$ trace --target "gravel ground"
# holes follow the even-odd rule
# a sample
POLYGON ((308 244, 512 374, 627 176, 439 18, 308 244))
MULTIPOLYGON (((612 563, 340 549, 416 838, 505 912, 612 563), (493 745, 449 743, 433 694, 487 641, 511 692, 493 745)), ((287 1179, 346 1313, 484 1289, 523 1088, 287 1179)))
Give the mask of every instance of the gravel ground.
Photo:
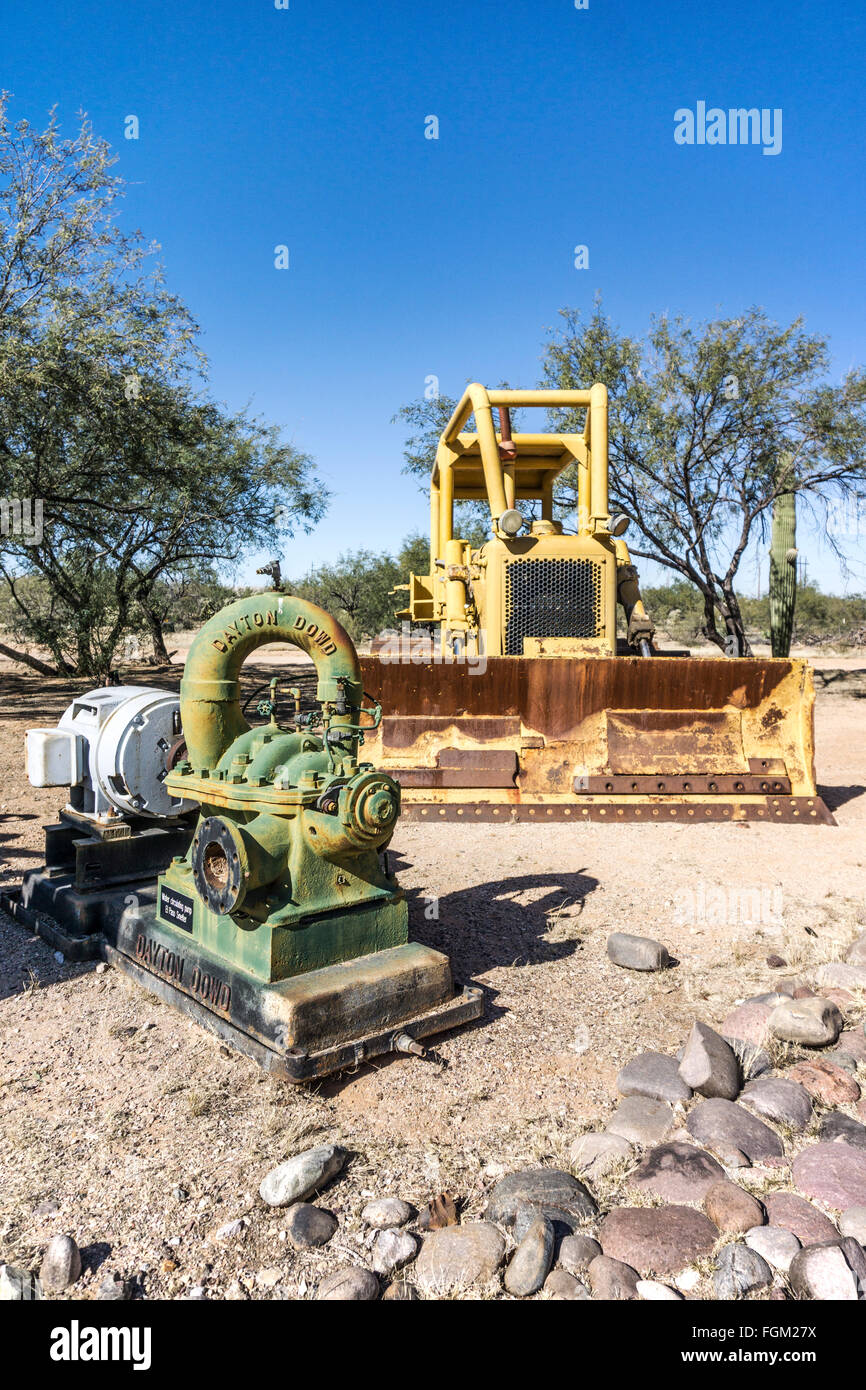
MULTIPOLYGON (((139 1296, 171 1298, 201 1284, 211 1297, 298 1297, 334 1268, 366 1260, 360 1211, 371 1195, 397 1195, 420 1207, 435 1191, 450 1191, 476 1216, 495 1177, 516 1167, 566 1163, 572 1139, 615 1107, 615 1073, 642 1048, 674 1051, 696 1016, 717 1024, 738 1000, 774 984, 765 957, 776 951, 796 970, 836 956, 866 924, 864 704, 838 680, 817 700, 818 779, 839 826, 710 825, 698 826, 402 826, 393 843, 398 874, 411 899, 412 935, 450 954, 458 980, 480 983, 488 1001, 483 1021, 440 1040, 434 1060, 397 1057, 303 1091, 273 1081, 180 1016, 105 967, 58 964, 48 946, 0 918, 0 1259, 35 1268, 50 1236, 68 1231, 84 1250, 85 1274, 74 1295, 93 1289, 110 1269, 130 1277, 139 1296), (340 1217, 339 1233, 321 1252, 294 1252, 285 1238, 285 1212, 264 1207, 256 1193, 265 1171, 301 1149, 326 1141, 343 1144, 353 1159, 319 1202, 340 1217), (664 941, 679 964, 657 976, 621 971, 608 962, 604 944, 614 929, 656 936, 664 941), (238 1217, 247 1220, 239 1234, 216 1238, 215 1232, 238 1217)), ((57 792, 31 790, 24 777, 20 735, 28 725, 53 722, 72 692, 67 684, 17 677, 0 722, 2 883, 41 860, 41 826, 57 809, 57 792)))

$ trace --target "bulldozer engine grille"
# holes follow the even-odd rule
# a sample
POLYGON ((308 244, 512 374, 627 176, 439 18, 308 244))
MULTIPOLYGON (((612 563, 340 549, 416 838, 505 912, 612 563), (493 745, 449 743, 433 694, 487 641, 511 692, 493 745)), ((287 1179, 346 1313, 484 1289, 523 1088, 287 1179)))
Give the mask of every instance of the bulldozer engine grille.
POLYGON ((523 655, 524 637, 594 638, 603 632, 602 589, 602 565, 590 559, 531 559, 507 562, 506 567, 506 610, 505 655, 523 655))

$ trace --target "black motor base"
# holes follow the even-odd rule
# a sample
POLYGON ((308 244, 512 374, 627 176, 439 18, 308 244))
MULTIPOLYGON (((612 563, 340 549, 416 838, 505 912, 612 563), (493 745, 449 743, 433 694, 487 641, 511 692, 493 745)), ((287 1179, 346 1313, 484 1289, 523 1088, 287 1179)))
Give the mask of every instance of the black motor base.
POLYGON ((99 933, 115 932, 125 909, 154 904, 156 880, 175 856, 186 854, 194 830, 191 818, 179 818, 159 824, 119 822, 114 825, 101 825, 63 810, 57 823, 45 826, 45 865, 25 872, 20 889, 0 891, 0 906, 19 922, 36 932, 71 961, 100 957, 99 933))

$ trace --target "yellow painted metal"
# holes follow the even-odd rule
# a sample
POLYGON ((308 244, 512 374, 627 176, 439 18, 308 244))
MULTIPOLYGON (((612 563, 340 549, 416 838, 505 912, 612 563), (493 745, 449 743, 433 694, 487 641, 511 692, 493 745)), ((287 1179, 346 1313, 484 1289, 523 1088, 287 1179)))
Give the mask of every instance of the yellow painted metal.
POLYGON ((590 526, 594 534, 607 531, 609 521, 608 504, 608 395, 606 386, 597 382, 591 389, 587 424, 586 441, 590 456, 590 494, 588 504, 590 526))
MULTIPOLYGON (((581 562, 590 567, 598 594, 594 628, 587 636, 598 640, 599 655, 614 655, 616 648, 616 556, 611 539, 584 535, 566 536, 553 532, 507 540, 497 537, 486 543, 483 552, 483 564, 476 566, 480 576, 472 581, 478 627, 483 636, 483 649, 488 657, 506 655, 506 636, 509 620, 515 616, 515 603, 508 593, 514 586, 517 566, 542 562, 581 562)), ((548 633, 526 633, 527 637, 544 638, 548 633)), ((514 655, 533 655, 525 646, 514 655)))
POLYGON ((618 597, 624 608, 629 614, 645 618, 648 616, 640 591, 636 573, 632 565, 626 544, 621 537, 615 537, 614 542, 618 567, 618 597))
POLYGON ((610 655, 616 650, 616 567, 631 564, 623 541, 614 546, 608 531, 608 404, 606 387, 598 382, 589 390, 492 390, 475 383, 469 385, 441 436, 431 480, 430 507, 430 575, 410 577, 408 606, 403 615, 417 622, 439 621, 449 633, 467 633, 472 644, 492 655, 503 653, 508 606, 505 596, 507 565, 522 558, 592 560, 604 569, 605 610, 595 636, 603 638, 601 650, 610 655), (541 520, 553 524, 554 482, 561 472, 576 463, 578 470, 577 536, 562 536, 562 528, 542 530, 535 524, 531 537, 511 538, 498 526, 501 514, 527 500, 540 501, 541 520), (494 428, 493 408, 514 406, 554 409, 586 407, 586 422, 582 432, 519 432, 513 436, 516 458, 503 457, 500 450, 501 437, 494 428), (454 535, 454 503, 463 500, 486 500, 490 508, 492 537, 479 554, 454 535), (468 434, 463 427, 474 414, 476 431, 468 434), (466 573, 462 582, 453 577, 458 567, 466 573))
POLYGON ((581 806, 688 805, 718 806, 720 797, 709 785, 714 775, 728 779, 737 819, 749 808, 772 806, 772 816, 783 813, 785 798, 801 800, 804 820, 812 815, 804 800, 817 799, 813 737, 814 684, 810 664, 802 660, 654 657, 650 659, 605 655, 600 643, 538 638, 522 659, 494 658, 474 674, 458 667, 382 666, 372 658, 362 662, 366 688, 390 703, 391 714, 365 747, 378 766, 400 780, 402 768, 438 770, 457 754, 513 754, 516 777, 506 785, 405 782, 402 805, 523 806, 564 807, 575 803, 574 778, 601 779, 598 789, 579 796, 581 806), (631 777, 690 778, 688 788, 667 783, 629 790, 631 777), (785 793, 774 796, 773 779, 783 776, 785 793), (770 779, 769 792, 760 791, 761 779, 770 779))
POLYGON ((469 625, 466 610, 466 589, 464 557, 464 545, 458 540, 452 539, 446 542, 444 558, 445 564, 446 620, 449 631, 453 633, 463 633, 469 625))
POLYGON ((430 574, 411 576, 405 619, 441 626, 442 640, 436 663, 389 671, 380 682, 365 662, 365 680, 393 713, 376 736, 374 758, 396 776, 405 773, 404 805, 502 808, 535 806, 562 813, 575 802, 575 779, 613 779, 611 794, 583 788, 581 815, 616 805, 617 816, 647 802, 647 787, 629 793, 628 777, 680 777, 680 793, 659 792, 660 802, 701 807, 719 819, 719 796, 705 779, 719 776, 731 792, 734 819, 751 811, 759 818, 830 818, 816 792, 813 761, 813 686, 811 669, 803 662, 644 657, 618 655, 616 628, 617 602, 628 616, 631 651, 646 650, 652 632, 627 544, 610 533, 608 482, 608 391, 601 382, 585 390, 488 390, 476 382, 467 387, 440 439, 431 480, 430 574), (581 431, 514 432, 507 448, 494 427, 493 410, 504 408, 585 409, 581 431), (492 535, 478 550, 454 534, 454 504, 465 499, 488 502, 492 535), (564 469, 577 466, 576 532, 568 535, 553 517, 554 485, 564 469), (528 500, 540 503, 540 517, 515 537, 500 526, 502 514, 528 500), (487 666, 450 672, 448 662, 461 653, 482 655, 487 666), (787 806, 762 794, 764 770, 787 790, 787 806), (576 635, 560 636, 542 626, 580 608, 580 621, 564 625, 576 635), (567 572, 569 587, 555 590, 567 572))
POLYGON ((543 517, 552 518, 553 486, 556 477, 573 462, 580 465, 579 531, 606 530, 607 516, 607 388, 598 382, 589 390, 488 390, 475 382, 468 387, 441 436, 431 481, 431 565, 442 556, 446 542, 453 538, 453 504, 455 500, 488 500, 494 535, 502 512, 523 499, 540 499, 543 517), (584 433, 570 432, 519 433, 514 436, 517 458, 503 462, 499 449, 500 439, 494 427, 492 408, 501 406, 557 408, 588 407, 584 433), (476 433, 464 433, 464 427, 471 415, 475 417, 476 433))

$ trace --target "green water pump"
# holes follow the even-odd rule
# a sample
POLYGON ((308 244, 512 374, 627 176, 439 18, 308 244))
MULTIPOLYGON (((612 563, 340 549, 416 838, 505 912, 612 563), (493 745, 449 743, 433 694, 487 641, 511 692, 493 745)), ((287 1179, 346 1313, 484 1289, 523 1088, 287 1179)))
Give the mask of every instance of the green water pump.
POLYGON ((360 757, 366 729, 378 726, 382 710, 373 702, 365 709, 357 655, 348 634, 330 615, 313 605, 275 590, 240 600, 220 612, 198 633, 188 655, 181 687, 181 718, 187 753, 164 779, 168 792, 202 808, 188 855, 174 859, 159 880, 155 910, 131 908, 122 919, 112 955, 116 962, 268 1067, 296 1081, 311 1079, 389 1050, 423 1052, 419 1039, 479 1015, 481 991, 455 989, 446 955, 408 939, 408 905, 384 854, 400 816, 400 786, 360 757), (239 674, 245 658, 259 645, 280 641, 291 642, 309 654, 317 668, 316 710, 301 714, 299 691, 293 687, 294 713, 281 725, 277 681, 258 708, 268 721, 250 728, 241 710, 239 674))

